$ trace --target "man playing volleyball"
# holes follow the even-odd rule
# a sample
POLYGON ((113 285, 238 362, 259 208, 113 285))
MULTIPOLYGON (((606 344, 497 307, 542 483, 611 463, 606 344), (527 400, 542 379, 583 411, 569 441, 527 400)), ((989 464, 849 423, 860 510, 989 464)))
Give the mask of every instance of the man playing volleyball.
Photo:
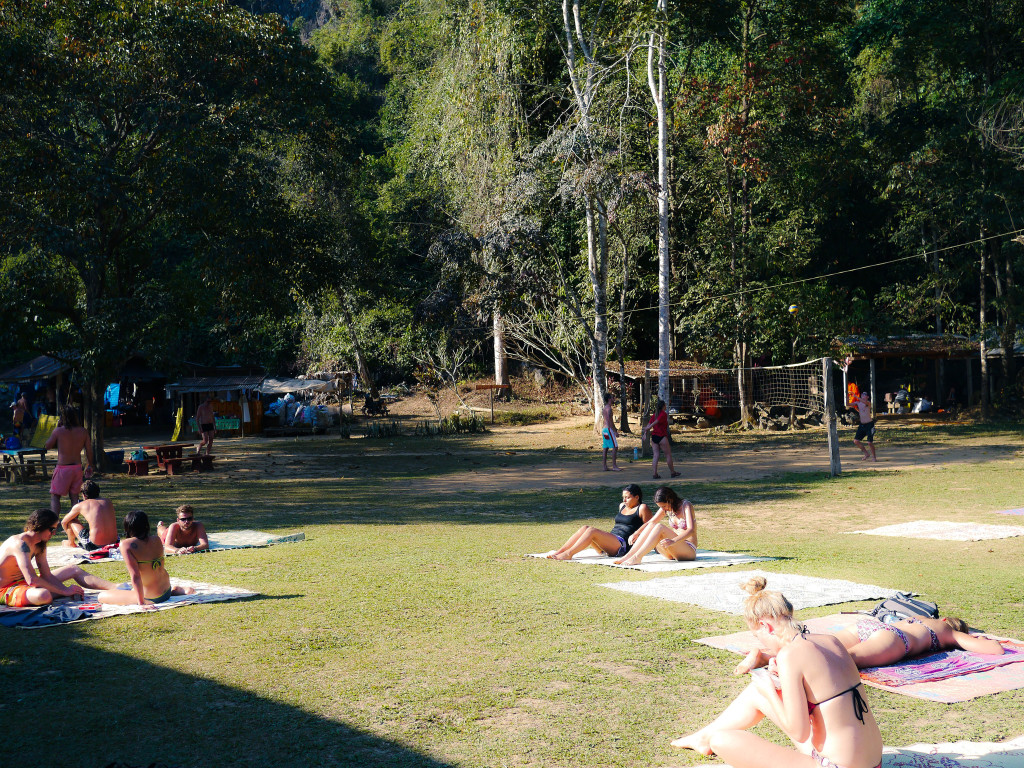
POLYGON ((866 460, 869 458, 873 461, 877 461, 873 438, 875 431, 875 421, 872 417, 870 399, 867 391, 862 391, 858 400, 853 404, 858 413, 860 423, 853 442, 864 454, 862 460, 866 460), (867 439, 867 448, 861 441, 867 439))

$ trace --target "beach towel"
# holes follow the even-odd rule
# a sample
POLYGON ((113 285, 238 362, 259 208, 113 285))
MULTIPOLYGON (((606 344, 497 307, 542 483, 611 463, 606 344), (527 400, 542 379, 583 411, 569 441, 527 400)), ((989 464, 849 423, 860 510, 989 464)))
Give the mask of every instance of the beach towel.
POLYGON ((769 589, 783 592, 796 609, 847 602, 868 600, 889 597, 896 593, 894 589, 840 580, 834 580, 790 574, 768 573, 761 571, 745 571, 662 578, 640 581, 599 584, 604 587, 639 595, 686 603, 738 615, 743 614, 743 602, 748 595, 739 586, 753 576, 764 576, 767 580, 769 589))
MULTIPOLYGON (((891 685, 861 676, 867 685, 891 692, 931 701, 947 703, 966 701, 985 695, 1024 688, 1024 664, 1009 663, 984 670, 938 679, 909 682, 916 672, 896 673, 904 675, 900 685, 891 685)), ((695 642, 743 655, 759 646, 752 632, 744 631, 727 635, 702 638, 695 642)), ((802 622, 811 633, 832 634, 865 618, 863 614, 854 613, 850 614, 836 614, 807 620, 802 622)), ((910 667, 917 665, 929 658, 925 656, 903 661, 886 669, 891 670, 901 666, 910 667)), ((1019 640, 988 635, 1000 640, 1005 646, 1019 651, 1022 645, 1019 640)), ((999 659, 1004 657, 983 657, 999 659)))
MULTIPOLYGON (((128 605, 130 606, 104 605, 97 602, 98 591, 86 589, 84 601, 78 602, 62 600, 50 607, 62 609, 70 608, 63 620, 55 623, 45 623, 16 624, 17 628, 34 629, 64 623, 109 618, 115 616, 150 613, 169 610, 189 605, 234 600, 257 595, 258 593, 239 588, 192 581, 171 577, 171 586, 191 587, 196 590, 195 594, 175 596, 170 597, 166 602, 151 606, 128 605)), ((40 609, 14 609, 0 606, 0 618, 6 619, 3 623, 10 621, 7 617, 13 612, 35 613, 40 609)))
POLYGON ((994 512, 996 514, 1013 515, 1024 515, 1024 508, 1019 508, 1015 509, 1012 509, 994 512))
POLYGON ((1001 641, 1004 648, 1004 655, 991 655, 974 653, 958 649, 931 654, 888 666, 861 669, 861 677, 867 681, 889 686, 900 686, 918 683, 932 682, 962 675, 987 671, 1007 664, 1024 662, 1024 647, 1011 641, 1001 641))
MULTIPOLYGON (((278 535, 252 530, 232 530, 208 535, 211 552, 235 549, 264 547, 278 544, 305 541, 305 534, 301 532, 285 535, 278 535)), ((120 553, 116 547, 104 553, 97 551, 91 552, 75 547, 70 548, 56 545, 47 548, 47 561, 52 569, 70 564, 82 564, 92 562, 122 561, 120 553)), ((203 550, 192 554, 204 554, 207 550, 203 550)))
MULTIPOLYGON (((727 566, 773 560, 777 558, 755 556, 739 553, 699 549, 697 551, 697 559, 693 561, 675 561, 655 552, 646 555, 640 564, 633 566, 618 565, 614 564, 615 557, 599 554, 591 549, 589 549, 566 562, 599 565, 645 572, 661 572, 701 568, 727 566)), ((545 558, 555 550, 546 553, 528 554, 527 557, 545 558)))
MULTIPOLYGON (((1011 740, 1002 742, 961 742, 930 744, 915 744, 900 748, 883 747, 882 768, 1024 768, 1024 735, 1011 740)), ((723 764, 717 763, 714 768, 729 768, 723 764)), ((704 761, 700 766, 709 766, 704 761)))
POLYGON ((850 532, 857 534, 924 539, 962 541, 974 541, 1014 537, 1024 535, 1024 527, 1016 526, 993 525, 964 522, 932 521, 916 521, 880 527, 875 529, 850 532))

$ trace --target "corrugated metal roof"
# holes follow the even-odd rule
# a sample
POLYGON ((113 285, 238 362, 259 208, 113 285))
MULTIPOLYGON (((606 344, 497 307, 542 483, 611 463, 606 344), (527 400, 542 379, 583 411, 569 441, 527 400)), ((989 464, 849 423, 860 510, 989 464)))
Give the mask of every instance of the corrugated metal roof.
POLYGON ((211 392, 229 390, 250 390, 257 389, 264 379, 264 375, 239 375, 235 376, 212 376, 184 377, 173 383, 167 385, 167 390, 171 392, 182 393, 211 392))
POLYGON ((264 394, 279 394, 304 391, 317 392, 335 391, 336 387, 335 382, 315 379, 271 378, 267 377, 257 389, 264 394))
POLYGON ((12 368, 0 374, 0 381, 15 383, 25 383, 41 379, 47 379, 72 368, 69 364, 44 355, 18 366, 12 368))

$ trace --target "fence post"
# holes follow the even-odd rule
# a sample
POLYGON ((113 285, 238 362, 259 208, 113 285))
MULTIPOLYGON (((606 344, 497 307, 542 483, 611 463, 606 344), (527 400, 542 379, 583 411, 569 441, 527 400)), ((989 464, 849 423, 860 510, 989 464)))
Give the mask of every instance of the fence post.
POLYGON ((838 438, 834 388, 833 381, 833 358, 825 357, 823 361, 824 406, 826 423, 828 434, 828 448, 830 464, 830 477, 838 477, 841 473, 841 465, 838 438))

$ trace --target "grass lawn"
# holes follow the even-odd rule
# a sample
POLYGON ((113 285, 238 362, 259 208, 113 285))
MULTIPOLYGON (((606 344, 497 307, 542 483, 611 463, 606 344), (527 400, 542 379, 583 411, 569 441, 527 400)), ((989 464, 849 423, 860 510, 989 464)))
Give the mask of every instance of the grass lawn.
MULTIPOLYGON (((706 722, 746 684, 730 674, 739 657, 692 643, 694 638, 744 629, 742 618, 600 588, 598 582, 651 579, 649 574, 542 561, 521 555, 556 547, 584 522, 609 527, 619 493, 610 474, 606 488, 488 491, 445 490, 444 480, 458 473, 519 469, 523 477, 550 462, 593 462, 593 434, 565 429, 556 442, 523 438, 525 428, 503 428, 485 435, 386 441, 324 439, 221 441, 222 469, 201 475, 102 478, 101 489, 122 515, 135 507, 168 521, 176 504, 191 502, 208 529, 251 528, 282 533, 305 530, 305 543, 168 559, 171 575, 258 590, 259 598, 31 631, 0 630, 0 722, 4 727, 0 765, 104 766, 112 762, 193 766, 660 766, 697 764, 704 758, 671 750, 669 740, 706 722)), ((892 445, 944 447, 981 440, 1000 447, 989 460, 900 470, 854 467, 833 481, 820 472, 675 487, 695 503, 702 546, 787 558, 757 565, 763 570, 840 578, 919 591, 946 612, 998 633, 1024 639, 1024 538, 966 543, 839 535, 846 531, 917 519, 1024 525, 1024 518, 990 514, 995 510, 1024 506, 1024 466, 1016 456, 1024 442, 1016 429, 957 427, 889 433, 892 445)), ((1016 691, 949 706, 867 689, 887 745, 921 741, 992 740, 1023 734, 1024 691, 1016 691)), ((18 533, 28 512, 49 499, 43 485, 0 486, 0 535, 18 533)), ((679 456, 726 447, 682 438, 679 456)), ((98 574, 121 582, 123 565, 89 565, 98 574)), ((767 444, 761 437, 728 436, 737 444, 767 444)), ((834 606, 805 611, 804 617, 834 613, 834 606)), ((781 742, 778 732, 760 725, 757 731, 781 742)), ((767 445, 785 447, 785 438, 773 435, 767 445)), ((643 483, 649 500, 656 483, 643 483)))

